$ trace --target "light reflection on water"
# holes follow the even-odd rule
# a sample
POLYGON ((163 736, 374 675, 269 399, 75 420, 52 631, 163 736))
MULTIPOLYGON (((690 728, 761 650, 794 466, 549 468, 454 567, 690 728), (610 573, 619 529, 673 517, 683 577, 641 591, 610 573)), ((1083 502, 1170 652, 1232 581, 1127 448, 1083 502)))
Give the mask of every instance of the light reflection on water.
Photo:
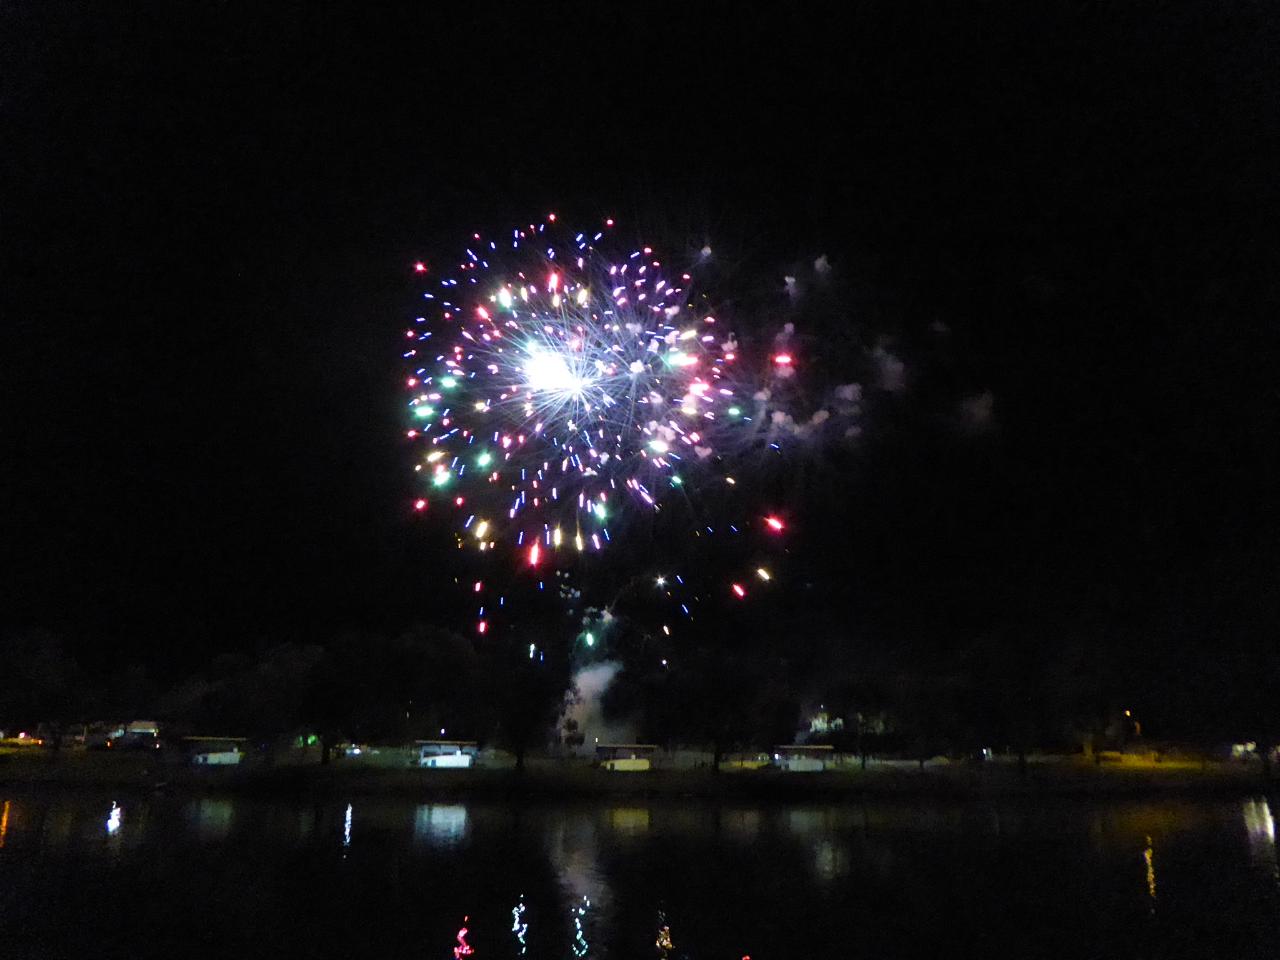
POLYGON ((525 956, 527 951, 528 922, 525 918, 527 908, 522 894, 517 904, 512 910, 512 926, 511 931, 516 942, 518 956, 525 956))
POLYGON ((1145 839, 1145 846, 1143 852, 1143 858, 1145 865, 1145 877, 1148 896, 1150 900, 1150 909, 1154 914, 1156 898, 1156 877, 1154 859, 1154 849, 1150 835, 1145 839))
POLYGON ((432 845, 450 847, 457 845, 466 834, 468 821, 468 810, 465 805, 455 804, 451 805, 423 804, 416 808, 414 822, 414 839, 432 845))
POLYGON ((762 815, 761 811, 756 809, 733 809, 722 812, 720 819, 721 828, 727 836, 738 842, 749 843, 755 840, 761 830, 762 815))
POLYGON ((859 955, 887 957, 934 952, 980 937, 990 956, 1269 956, 1280 931, 1280 883, 1272 808, 1265 797, 1219 802, 960 804, 918 803, 731 807, 646 801, 525 808, 358 797, 351 802, 291 802, 222 797, 0 795, 0 927, 21 945, 6 956, 152 956, 165 943, 173 956, 259 955, 249 937, 271 929, 284 941, 308 936, 309 957, 449 955, 464 915, 468 947, 484 960, 536 956, 605 960, 651 956, 680 960, 796 956, 790 937, 804 929, 803 956, 847 958, 850 925, 833 919, 858 917, 859 955), (128 937, 130 928, 93 912, 103 889, 127 888, 142 878, 155 893, 158 914, 183 917, 182 903, 218 902, 237 948, 192 943, 181 926, 133 931, 148 950, 93 950, 97 938, 128 937))
POLYGON ((644 834, 650 829, 650 810, 646 807, 611 808, 609 817, 611 829, 618 833, 631 835, 644 834))
POLYGON ((1244 825, 1248 836, 1251 858, 1264 874, 1271 879, 1273 886, 1280 888, 1280 864, 1277 860, 1275 830, 1275 822, 1268 801, 1264 798, 1256 798, 1244 801, 1243 806, 1244 825))
POLYGON ((584 895, 580 901, 571 911, 571 915, 574 926, 574 937, 572 945, 573 954, 577 958, 583 958, 587 956, 590 946, 586 938, 584 921, 591 906, 591 901, 584 895))
MULTIPOLYGON (((557 818, 550 826, 545 840, 548 859, 555 872, 561 897, 570 903, 568 911, 572 927, 571 953, 578 958, 585 957, 589 946, 588 934, 593 925, 608 922, 612 900, 606 872, 601 863, 602 832, 605 844, 619 836, 613 824, 619 823, 617 807, 602 817, 598 811, 576 811, 557 818)), ((634 826, 636 822, 624 812, 619 821, 634 826)), ((643 821, 644 827, 648 827, 647 814, 643 821)), ((628 828, 622 836, 635 831, 628 828)))
POLYGON ((203 798, 188 805, 188 818, 201 842, 218 842, 226 839, 230 833, 234 816, 235 802, 228 798, 203 798))
POLYGON ((310 839, 314 832, 316 820, 316 813, 314 809, 310 808, 301 808, 297 814, 296 825, 297 835, 298 839, 305 841, 310 839))
POLYGON ((1265 853, 1269 850, 1269 855, 1274 861, 1275 835, 1275 824, 1268 801, 1263 798, 1245 800, 1243 806, 1244 823, 1252 845, 1265 853))

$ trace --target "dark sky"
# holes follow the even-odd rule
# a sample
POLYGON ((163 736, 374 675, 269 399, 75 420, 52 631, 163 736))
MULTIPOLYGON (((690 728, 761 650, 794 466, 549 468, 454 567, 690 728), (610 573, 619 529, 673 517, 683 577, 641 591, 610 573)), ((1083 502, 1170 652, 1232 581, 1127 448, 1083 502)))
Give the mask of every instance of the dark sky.
POLYGON ((860 4, 798 10, 737 4, 392 5, 31 2, 0 9, 3 318, 0 535, 5 559, 0 628, 52 627, 87 658, 126 656, 172 674, 214 652, 362 626, 390 630, 431 611, 430 558, 406 510, 409 481, 399 440, 399 330, 414 301, 407 263, 452 254, 460 237, 558 209, 618 218, 697 245, 709 238, 776 272, 826 252, 850 291, 855 322, 886 334, 910 381, 869 427, 834 524, 808 559, 824 587, 847 587, 852 619, 888 643, 912 631, 944 639, 1010 622, 1052 632, 1066 622, 1104 631, 1142 657, 1175 643, 1274 642, 1278 567, 1276 325, 1280 18, 1271 4, 860 4), (947 405, 990 391, 995 429, 964 439, 946 417, 947 405))

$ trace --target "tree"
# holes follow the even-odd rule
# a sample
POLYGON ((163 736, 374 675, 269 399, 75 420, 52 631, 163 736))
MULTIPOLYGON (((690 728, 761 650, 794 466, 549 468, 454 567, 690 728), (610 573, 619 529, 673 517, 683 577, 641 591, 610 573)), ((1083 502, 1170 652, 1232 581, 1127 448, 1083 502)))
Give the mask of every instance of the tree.
POLYGON ((313 672, 324 657, 324 650, 316 645, 286 643, 268 649, 258 661, 234 679, 241 731, 261 740, 272 741, 299 728, 304 723, 309 684, 313 672))
POLYGON ((154 713, 157 696, 156 688, 143 665, 133 664, 111 672, 88 694, 86 708, 91 718, 117 718, 150 716, 154 713))
POLYGON ((45 630, 6 635, 0 643, 0 662, 5 665, 0 674, 0 718, 29 728, 44 723, 49 728, 51 749, 57 751, 65 724, 81 717, 83 694, 82 676, 77 662, 64 651, 61 639, 45 630))
POLYGON ((514 754, 518 771, 523 771, 530 748, 545 744, 564 707, 571 680, 567 641, 552 631, 538 631, 530 626, 517 634, 518 639, 502 640, 488 647, 484 679, 480 686, 484 703, 488 708, 495 740, 514 754))

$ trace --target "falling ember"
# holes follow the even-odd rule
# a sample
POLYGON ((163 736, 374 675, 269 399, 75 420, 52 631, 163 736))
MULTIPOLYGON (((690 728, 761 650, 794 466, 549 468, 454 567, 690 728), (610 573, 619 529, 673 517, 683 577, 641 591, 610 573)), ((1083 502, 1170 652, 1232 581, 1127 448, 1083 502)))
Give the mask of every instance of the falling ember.
POLYGON ((792 364, 793 358, 788 354, 783 353, 774 356, 774 364, 781 366, 788 366, 792 364))
POLYGON ((428 504, 427 500, 420 498, 414 501, 414 509, 417 511, 422 511, 426 509, 428 504))
POLYGON ((427 267, 425 263, 420 261, 414 263, 413 268, 416 273, 424 273, 427 271, 427 267))
POLYGON ((782 520, 775 516, 770 516, 765 518, 765 522, 770 529, 776 532, 781 532, 784 528, 784 524, 782 520))
POLYGON ((733 592, 740 598, 745 598, 746 592, 742 585, 735 583, 731 585, 733 592))

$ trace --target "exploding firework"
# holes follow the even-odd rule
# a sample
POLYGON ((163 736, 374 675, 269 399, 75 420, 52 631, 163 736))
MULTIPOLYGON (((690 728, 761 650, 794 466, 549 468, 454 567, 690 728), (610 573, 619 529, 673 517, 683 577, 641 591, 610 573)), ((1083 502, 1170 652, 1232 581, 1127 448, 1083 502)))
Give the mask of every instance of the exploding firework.
MULTIPOLYGON (((655 515, 672 503, 695 515, 698 491, 736 483, 730 472, 734 456, 763 440, 771 422, 762 403, 761 386, 738 376, 740 346, 708 304, 692 272, 668 269, 651 247, 614 251, 611 219, 589 234, 566 231, 551 217, 495 240, 475 235, 455 270, 440 278, 419 262, 413 271, 428 278, 427 310, 407 332, 409 437, 415 444, 420 489, 413 502, 416 511, 449 516, 459 547, 489 554, 539 579, 607 548, 643 514, 655 515)), ((792 376, 794 357, 778 352, 764 365, 780 378, 792 376)), ((752 574, 754 563, 742 575, 768 582, 769 573, 752 574)), ((736 580, 729 589, 741 599, 747 590, 736 580)), ((781 520, 760 520, 779 533, 781 520)), ((477 630, 488 629, 481 605, 477 630)), ((485 593, 483 581, 475 582, 474 594, 485 593)))

